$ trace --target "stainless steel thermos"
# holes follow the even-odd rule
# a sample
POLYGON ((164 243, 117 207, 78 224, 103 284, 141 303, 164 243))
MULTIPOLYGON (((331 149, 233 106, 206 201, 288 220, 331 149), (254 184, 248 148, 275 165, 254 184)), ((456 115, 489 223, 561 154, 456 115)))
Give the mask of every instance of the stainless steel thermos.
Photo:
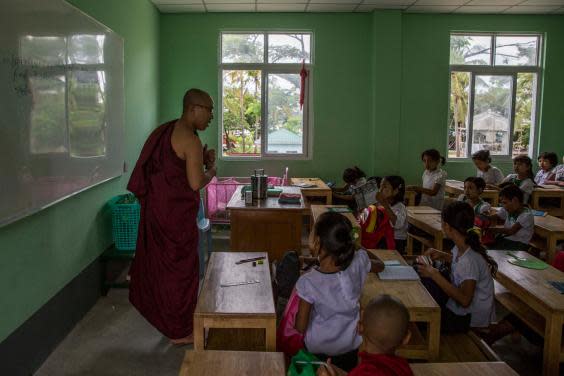
POLYGON ((254 169, 254 173, 251 177, 252 195, 253 199, 266 199, 267 195, 268 181, 268 176, 264 174, 264 169, 254 169))

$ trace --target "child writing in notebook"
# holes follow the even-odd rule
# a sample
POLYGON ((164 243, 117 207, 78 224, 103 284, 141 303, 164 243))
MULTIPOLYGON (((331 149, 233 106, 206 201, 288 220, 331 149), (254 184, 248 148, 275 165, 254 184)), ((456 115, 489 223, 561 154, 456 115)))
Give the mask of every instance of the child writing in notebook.
POLYGON ((458 201, 462 201, 467 203, 473 208, 475 215, 487 214, 490 210, 492 206, 481 198, 481 195, 486 186, 484 179, 477 177, 467 177, 464 182, 464 194, 462 194, 458 197, 458 201))
MULTIPOLYGON (((450 253, 430 249, 423 253, 434 261, 438 260, 450 265, 451 272, 450 280, 446 278, 432 265, 418 260, 417 269, 421 276, 430 279, 448 298, 446 305, 441 308, 441 331, 445 333, 454 333, 465 332, 472 328, 488 328, 495 318, 495 310, 493 277, 497 270, 497 264, 488 254, 480 242, 479 232, 474 227, 474 210, 467 203, 456 201, 445 207, 442 212, 442 227, 445 235, 455 243, 450 253)), ((444 301, 444 297, 437 297, 435 301, 440 302, 444 301)))
POLYGON ((500 184, 504 180, 504 176, 500 169, 496 167, 491 165, 491 159, 489 150, 481 150, 472 154, 472 160, 475 165, 477 169, 477 177, 483 178, 487 186, 488 185, 496 185, 500 184))
POLYGON ((550 181, 555 181, 556 173, 556 169, 558 161, 557 153, 551 152, 544 152, 539 155, 538 160, 539 170, 536 175, 534 179, 535 183, 539 185, 543 185, 550 181))
POLYGON ((300 300, 294 326, 297 331, 304 334, 304 340, 307 350, 322 360, 331 357, 334 364, 347 371, 356 366, 358 350, 361 343, 361 338, 357 330, 360 312, 359 300, 368 272, 381 272, 385 266, 379 259, 372 257, 363 249, 356 250, 352 226, 349 220, 339 213, 327 212, 320 216, 310 237, 310 246, 313 255, 318 257, 319 265, 301 276, 296 283, 296 291, 300 300))
POLYGON ((390 223, 393 227, 395 244, 395 248, 399 253, 404 253, 406 244, 408 224, 407 217, 407 210, 404 204, 405 187, 405 183, 403 178, 399 176, 385 176, 381 182, 379 191, 377 194, 376 198, 379 204, 383 206, 390 219, 390 223))
POLYGON ((508 185, 500 191, 500 201, 502 206, 491 218, 493 221, 504 221, 504 228, 492 228, 491 230, 498 234, 495 243, 488 248, 495 249, 520 250, 526 251, 529 247, 529 243, 534 233, 534 215, 528 207, 524 206, 523 199, 524 194, 516 185, 508 185))
POLYGON ((519 187, 523 193, 523 203, 528 204, 530 195, 532 194, 535 184, 533 180, 532 163, 531 159, 526 155, 519 155, 513 159, 514 174, 509 174, 502 182, 500 185, 501 189, 508 184, 512 183, 519 187))
MULTIPOLYGON (((372 299, 363 310, 362 317, 359 323, 359 331, 363 338, 363 351, 359 353, 360 363, 347 376, 412 376, 413 373, 406 359, 396 356, 395 352, 398 346, 408 344, 411 334, 409 330, 409 312, 402 302, 396 298, 389 295, 379 295, 372 299)), ((329 359, 327 364, 320 367, 317 372, 317 376, 340 376, 347 375, 346 371, 336 368, 329 359)))
POLYGON ((421 193, 421 197, 420 206, 429 206, 439 210, 441 210, 443 205, 445 188, 447 173, 439 167, 444 164, 445 160, 436 149, 427 149, 421 155, 421 159, 423 162, 425 169, 422 178, 423 182, 422 186, 408 186, 406 190, 410 190, 421 193))

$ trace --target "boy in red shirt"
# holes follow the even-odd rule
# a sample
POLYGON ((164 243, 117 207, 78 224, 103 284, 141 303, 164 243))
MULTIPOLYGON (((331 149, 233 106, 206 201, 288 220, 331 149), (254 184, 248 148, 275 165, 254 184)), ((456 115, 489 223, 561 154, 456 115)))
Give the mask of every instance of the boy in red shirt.
MULTIPOLYGON (((359 354, 360 362, 358 366, 351 371, 347 376, 413 376, 412 372, 407 361, 403 358, 394 355, 396 348, 409 342, 411 334, 408 329, 409 319, 409 313, 405 306, 398 299, 388 295, 379 295, 371 300, 364 310, 359 325, 359 332, 363 337, 362 350, 359 354)), ((346 372, 332 365, 329 359, 326 366, 321 366, 317 372, 317 376, 345 376, 346 372)))

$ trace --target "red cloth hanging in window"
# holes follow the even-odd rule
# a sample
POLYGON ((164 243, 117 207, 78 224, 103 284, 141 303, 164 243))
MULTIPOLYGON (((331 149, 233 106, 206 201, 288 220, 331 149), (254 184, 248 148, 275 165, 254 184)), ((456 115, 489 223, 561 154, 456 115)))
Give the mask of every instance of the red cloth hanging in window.
POLYGON ((305 94, 305 85, 306 79, 308 75, 308 71, 305 68, 305 60, 303 60, 302 63, 302 68, 300 72, 301 79, 300 96, 299 102, 300 104, 300 109, 304 108, 303 107, 305 94))

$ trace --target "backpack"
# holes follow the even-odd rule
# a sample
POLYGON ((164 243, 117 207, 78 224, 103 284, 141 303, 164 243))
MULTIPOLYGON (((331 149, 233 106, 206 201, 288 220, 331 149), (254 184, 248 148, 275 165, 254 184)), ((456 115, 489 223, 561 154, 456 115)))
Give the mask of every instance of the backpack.
POLYGON ((361 233, 361 244, 364 249, 376 249, 384 247, 387 249, 395 249, 395 243, 393 227, 390 222, 390 219, 385 209, 382 206, 370 205, 365 209, 363 210, 360 216, 361 233))
POLYGON ((296 283, 300 275, 300 263, 297 251, 287 251, 281 260, 276 264, 274 281, 278 295, 288 300, 296 283))

